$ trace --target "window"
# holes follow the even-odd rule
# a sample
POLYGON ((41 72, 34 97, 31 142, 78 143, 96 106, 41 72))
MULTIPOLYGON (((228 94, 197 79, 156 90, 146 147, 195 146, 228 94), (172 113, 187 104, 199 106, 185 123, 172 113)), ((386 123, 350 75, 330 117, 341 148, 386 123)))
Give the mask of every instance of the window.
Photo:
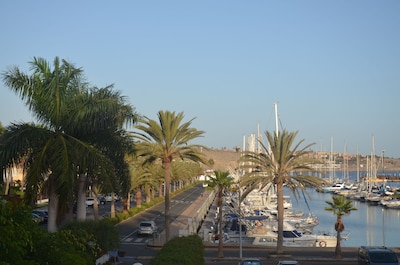
POLYGON ((370 258, 372 262, 379 263, 393 263, 397 262, 397 258, 395 254, 391 253, 383 252, 371 252, 370 254, 370 258))

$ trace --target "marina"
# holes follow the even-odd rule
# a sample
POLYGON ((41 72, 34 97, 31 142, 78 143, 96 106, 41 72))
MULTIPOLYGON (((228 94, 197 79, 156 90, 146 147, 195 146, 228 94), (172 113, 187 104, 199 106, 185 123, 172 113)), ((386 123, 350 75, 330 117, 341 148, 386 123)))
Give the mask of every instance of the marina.
MULTIPOLYGON (((400 222, 400 210, 387 208, 380 205, 375 205, 353 199, 353 206, 358 210, 350 212, 350 215, 343 217, 343 222, 345 226, 345 231, 349 232, 349 238, 341 242, 342 246, 347 247, 357 247, 363 245, 376 246, 399 247, 400 243, 400 232, 399 228, 400 222)), ((315 189, 307 189, 312 199, 307 200, 309 207, 319 219, 319 224, 313 229, 316 231, 327 231, 331 233, 335 233, 334 229, 334 225, 336 218, 332 213, 324 210, 327 205, 325 201, 330 201, 333 194, 317 192, 315 189)), ((293 201, 293 208, 308 209, 304 200, 293 201)))
MULTIPOLYGON (((284 246, 336 247, 336 232, 333 228, 337 218, 332 212, 324 210, 328 205, 325 201, 332 201, 332 196, 343 190, 335 189, 335 191, 323 192, 314 188, 307 188, 307 192, 310 196, 299 196, 297 201, 286 187, 284 192, 286 205, 284 221, 284 246)), ((398 228, 400 224, 400 209, 381 204, 381 200, 377 203, 372 203, 368 201, 353 198, 351 200, 356 210, 342 217, 345 229, 341 234, 341 247, 358 247, 364 245, 373 246, 400 247, 400 232, 398 228)), ((243 217, 242 224, 246 227, 240 238, 237 220, 239 213, 233 206, 238 204, 235 200, 235 195, 225 198, 225 204, 223 208, 225 229, 224 244, 238 244, 241 239, 243 244, 266 246, 275 246, 277 239, 276 229, 277 225, 273 223, 277 211, 273 207, 275 198, 271 201, 265 199, 266 194, 262 192, 258 195, 252 191, 252 194, 242 202, 241 211, 243 217)), ((350 176, 354 177, 355 172, 350 172, 350 176)), ((399 183, 389 183, 394 187, 399 183)), ((214 229, 217 223, 215 218, 214 229)), ((357 182, 352 184, 358 186, 357 182)))

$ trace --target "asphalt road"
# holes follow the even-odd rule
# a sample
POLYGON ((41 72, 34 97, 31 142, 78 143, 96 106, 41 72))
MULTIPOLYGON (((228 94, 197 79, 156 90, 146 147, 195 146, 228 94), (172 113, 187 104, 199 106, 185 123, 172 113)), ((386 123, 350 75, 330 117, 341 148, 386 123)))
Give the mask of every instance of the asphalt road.
MULTIPOLYGON (((287 248, 286 252, 288 255, 280 257, 274 257, 270 254, 274 252, 274 248, 250 248, 242 247, 241 256, 239 247, 224 247, 224 259, 217 259, 218 246, 206 246, 205 253, 206 264, 221 265, 234 264, 238 264, 241 257, 259 257, 263 262, 263 264, 275 264, 280 260, 298 260, 302 265, 313 264, 357 264, 356 254, 357 256, 357 248, 343 248, 342 253, 343 260, 334 260, 334 248, 287 248)), ((146 211, 119 224, 118 226, 121 238, 120 248, 125 254, 118 263, 123 265, 132 264, 139 262, 144 265, 149 265, 151 258, 157 254, 158 248, 153 248, 148 246, 149 241, 151 243, 152 237, 137 237, 136 230, 139 222, 143 220, 154 220, 159 227, 161 232, 164 228, 164 202, 146 211)), ((200 186, 184 191, 172 198, 170 211, 172 220, 176 218, 199 196, 201 196, 202 188, 203 187, 200 186)))
MULTIPOLYGON (((145 265, 149 264, 149 257, 154 257, 159 249, 147 247, 148 243, 153 239, 152 236, 142 236, 138 237, 136 233, 139 222, 145 220, 154 220, 161 233, 165 228, 164 202, 157 205, 135 216, 118 224, 118 228, 120 233, 120 249, 124 251, 126 263, 118 263, 121 264, 133 264, 132 259, 139 257, 144 257, 141 263, 145 265)), ((200 184, 199 186, 186 190, 171 198, 170 207, 170 218, 171 222, 181 215, 185 209, 197 199, 201 194, 203 190, 200 184)))

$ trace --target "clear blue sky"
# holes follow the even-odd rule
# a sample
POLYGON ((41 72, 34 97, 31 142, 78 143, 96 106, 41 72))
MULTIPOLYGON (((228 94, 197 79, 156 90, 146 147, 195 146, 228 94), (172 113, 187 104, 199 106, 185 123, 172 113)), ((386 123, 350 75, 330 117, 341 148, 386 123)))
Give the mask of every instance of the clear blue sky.
MULTIPOLYGON (((67 60, 84 69, 87 79, 94 85, 101 87, 112 84, 125 95, 140 114, 155 118, 158 110, 184 111, 186 120, 194 118, 193 126, 205 132, 204 137, 196 142, 214 148, 242 146, 244 136, 257 132, 257 123, 262 131, 275 129, 273 103, 277 101, 281 124, 289 131, 299 131, 298 140, 305 139, 305 143, 315 143, 314 150, 331 151, 331 138, 334 143, 334 151, 353 153, 370 154, 372 150, 372 136, 374 135, 376 155, 384 149, 385 157, 400 157, 400 1, 396 0, 264 1, 207 0, 203 1, 22 1, 6 0, 0 2, 0 72, 15 64, 27 72, 32 57, 42 57, 51 62, 57 56, 67 60)), ((0 82, 0 121, 5 127, 12 122, 34 121, 19 98, 0 82)))

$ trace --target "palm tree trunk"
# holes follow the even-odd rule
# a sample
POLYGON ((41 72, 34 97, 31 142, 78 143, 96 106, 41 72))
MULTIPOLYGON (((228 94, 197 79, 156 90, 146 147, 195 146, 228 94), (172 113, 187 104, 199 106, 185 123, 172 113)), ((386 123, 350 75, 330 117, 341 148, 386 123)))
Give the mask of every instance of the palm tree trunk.
POLYGON ((341 216, 338 216, 337 219, 335 226, 335 230, 337 231, 337 242, 335 250, 335 258, 337 259, 341 259, 341 238, 340 234, 344 229, 344 227, 341 216))
POLYGON ((277 184, 277 202, 278 222, 278 232, 277 249, 277 253, 283 253, 283 230, 284 216, 283 187, 283 183, 279 182, 277 184))
POLYGON ((217 203, 219 210, 219 229, 218 248, 218 258, 222 258, 224 257, 223 248, 223 236, 222 217, 222 197, 223 193, 222 189, 219 189, 218 194, 218 203, 217 203))
POLYGON ((6 180, 4 195, 9 195, 9 190, 12 173, 12 169, 10 168, 8 169, 4 169, 3 172, 4 176, 6 180), (7 170, 8 172, 10 174, 7 174, 7 170))
POLYGON ((97 195, 97 186, 94 182, 92 186, 92 187, 94 195, 93 198, 94 196, 93 212, 94 216, 94 220, 99 220, 99 211, 97 195))
POLYGON ((78 221, 82 221, 86 220, 86 179, 85 174, 81 173, 80 175, 79 173, 78 185, 77 204, 77 219, 78 221))
POLYGON ((171 161, 165 161, 165 185, 164 183, 165 189, 165 233, 166 237, 165 239, 165 243, 169 241, 170 237, 170 171, 171 161))
POLYGON ((340 233, 338 230, 337 235, 337 242, 335 250, 335 257, 336 259, 340 259, 342 258, 341 255, 341 246, 340 233))
POLYGON ((151 200, 152 195, 151 192, 151 187, 148 185, 147 184, 145 188, 146 192, 145 193, 146 197, 145 199, 148 204, 151 200))
POLYGON ((122 199, 123 203, 123 213, 128 213, 128 198, 125 197, 122 199))
POLYGON ((115 194, 113 191, 111 194, 111 201, 110 216, 111 218, 115 218, 116 214, 115 209, 115 194))
POLYGON ((140 187, 138 187, 136 193, 136 206, 137 208, 141 208, 141 206, 142 196, 140 187))
POLYGON ((48 213, 48 222, 47 224, 48 232, 57 232, 57 226, 58 206, 58 196, 55 190, 54 179, 53 181, 53 176, 50 176, 49 183, 49 192, 48 213))

